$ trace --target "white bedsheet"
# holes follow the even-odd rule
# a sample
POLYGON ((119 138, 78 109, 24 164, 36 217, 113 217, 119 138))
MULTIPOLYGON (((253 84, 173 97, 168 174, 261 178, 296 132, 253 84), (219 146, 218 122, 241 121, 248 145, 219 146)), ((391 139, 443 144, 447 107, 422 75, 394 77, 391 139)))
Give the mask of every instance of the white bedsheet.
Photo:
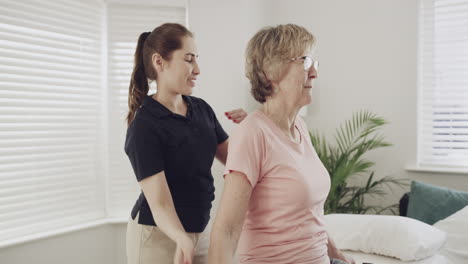
POLYGON ((349 255, 354 258, 357 264, 369 263, 376 264, 452 264, 446 261, 444 256, 437 254, 431 257, 424 259, 416 261, 405 262, 395 258, 386 257, 373 254, 369 254, 360 252, 348 251, 343 251, 344 253, 349 255))

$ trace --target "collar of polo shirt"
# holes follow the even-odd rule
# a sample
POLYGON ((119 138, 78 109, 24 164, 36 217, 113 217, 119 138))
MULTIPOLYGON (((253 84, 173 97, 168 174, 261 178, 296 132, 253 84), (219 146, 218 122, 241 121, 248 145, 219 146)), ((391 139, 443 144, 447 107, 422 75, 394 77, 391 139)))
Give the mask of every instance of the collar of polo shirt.
MULTIPOLYGON (((170 116, 174 114, 170 110, 160 103, 152 98, 152 95, 147 95, 144 99, 142 105, 143 106, 148 109, 151 113, 153 115, 158 118, 159 118, 170 116)), ((188 103, 188 105, 189 109, 190 109, 193 103, 190 97, 188 96, 182 95, 184 101, 188 103)))

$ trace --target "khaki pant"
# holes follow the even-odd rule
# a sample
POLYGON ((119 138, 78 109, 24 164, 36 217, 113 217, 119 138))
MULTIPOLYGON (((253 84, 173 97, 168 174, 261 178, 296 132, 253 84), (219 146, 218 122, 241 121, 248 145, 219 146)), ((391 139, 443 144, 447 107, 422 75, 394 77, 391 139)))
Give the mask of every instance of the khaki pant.
MULTIPOLYGON (((134 220, 130 218, 127 227, 126 241, 127 259, 127 264, 173 264, 176 247, 176 243, 172 240, 157 227, 153 226, 138 224, 138 214, 134 220)), ((194 243, 195 249, 193 264, 207 264, 207 245, 199 245, 200 239, 206 242, 206 238, 202 237, 203 233, 187 233, 194 243)))

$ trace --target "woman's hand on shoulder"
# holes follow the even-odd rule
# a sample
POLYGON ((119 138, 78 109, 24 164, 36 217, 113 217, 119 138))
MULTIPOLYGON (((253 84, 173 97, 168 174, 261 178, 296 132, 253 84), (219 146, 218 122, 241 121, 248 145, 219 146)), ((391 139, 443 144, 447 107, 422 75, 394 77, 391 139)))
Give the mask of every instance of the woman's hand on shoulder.
POLYGON ((229 119, 233 121, 235 123, 240 123, 246 118, 248 114, 247 113, 244 109, 240 108, 239 109, 235 109, 227 112, 225 112, 225 116, 229 119))

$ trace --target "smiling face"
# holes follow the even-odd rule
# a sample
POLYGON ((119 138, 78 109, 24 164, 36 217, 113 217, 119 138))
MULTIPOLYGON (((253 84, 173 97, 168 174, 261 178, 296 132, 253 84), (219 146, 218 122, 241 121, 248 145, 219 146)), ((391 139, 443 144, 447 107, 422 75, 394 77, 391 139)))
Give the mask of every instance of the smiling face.
POLYGON ((313 86, 313 79, 317 78, 317 69, 313 66, 306 70, 304 68, 304 58, 298 58, 306 55, 300 54, 297 59, 291 60, 288 62, 286 62, 285 69, 282 75, 273 85, 277 87, 282 96, 286 97, 286 101, 291 102, 296 106, 300 108, 301 107, 311 103, 312 101, 311 91, 313 86))
POLYGON ((168 92, 185 95, 191 95, 196 84, 195 84, 197 77, 200 73, 200 71, 197 60, 198 54, 194 39, 191 37, 184 37, 181 39, 182 43, 182 48, 174 51, 169 61, 163 59, 161 63, 156 62, 159 67, 157 67, 158 75, 158 86, 164 87, 170 91, 168 92))

